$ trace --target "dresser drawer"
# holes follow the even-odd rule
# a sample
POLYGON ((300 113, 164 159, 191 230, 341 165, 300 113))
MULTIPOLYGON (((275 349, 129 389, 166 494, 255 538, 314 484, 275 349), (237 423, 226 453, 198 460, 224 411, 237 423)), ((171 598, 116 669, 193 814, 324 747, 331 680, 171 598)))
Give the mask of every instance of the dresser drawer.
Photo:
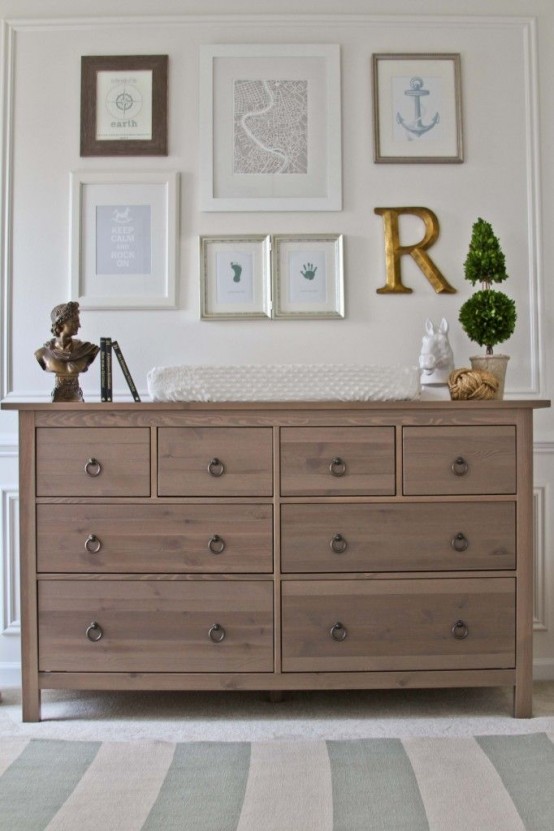
POLYGON ((512 668, 515 664, 515 578, 457 578, 445 579, 353 581, 287 581, 283 583, 282 621, 283 625, 283 670, 287 672, 302 671, 353 671, 446 669, 512 668))
POLYGON ((412 495, 512 494, 516 492, 516 431, 514 426, 434 426, 430 427, 405 427, 403 431, 404 493, 412 495))
POLYGON ((273 468, 272 428, 231 427, 227 428, 207 427, 203 428, 187 427, 183 428, 163 427, 158 430, 158 495, 166 496, 271 496, 273 492, 272 472, 273 468))
POLYGON ((516 564, 515 545, 515 503, 447 502, 443 503, 365 504, 286 504, 282 506, 281 519, 282 571, 287 572, 343 572, 514 569, 516 564))
POLYGON ((286 427, 281 429, 281 491, 283 495, 393 495, 395 491, 395 461, 394 442, 395 432, 393 427, 307 427, 293 428, 286 427))
POLYGON ((158 572, 248 573, 271 572, 273 567, 272 510, 271 505, 208 505, 144 504, 140 505, 118 504, 64 505, 38 504, 37 509, 37 560, 39 572, 153 573, 158 572))
POLYGON ((44 671, 159 672, 271 672, 273 668, 273 588, 271 581, 127 581, 121 580, 93 581, 78 580, 70 581, 47 580, 39 582, 39 670, 44 671))
POLYGON ((36 496, 150 496, 150 432, 148 428, 59 428, 41 427, 36 430, 37 457, 36 464, 36 496))

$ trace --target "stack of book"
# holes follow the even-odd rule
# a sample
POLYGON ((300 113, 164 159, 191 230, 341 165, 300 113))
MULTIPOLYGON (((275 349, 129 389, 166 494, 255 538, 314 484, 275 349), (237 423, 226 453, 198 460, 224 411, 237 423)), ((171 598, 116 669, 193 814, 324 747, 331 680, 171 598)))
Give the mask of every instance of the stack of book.
POLYGON ((130 372, 117 340, 113 340, 108 337, 100 337, 100 361, 101 383, 101 402, 111 402, 113 398, 112 363, 112 354, 115 353, 135 402, 140 402, 141 400, 130 372))

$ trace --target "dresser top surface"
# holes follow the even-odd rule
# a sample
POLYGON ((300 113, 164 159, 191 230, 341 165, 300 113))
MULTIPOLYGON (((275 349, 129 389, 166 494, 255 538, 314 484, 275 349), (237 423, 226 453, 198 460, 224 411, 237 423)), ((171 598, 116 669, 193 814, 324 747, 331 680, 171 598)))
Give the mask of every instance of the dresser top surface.
POLYGON ((129 411, 139 412, 196 411, 216 412, 221 411, 277 411, 288 410, 317 411, 328 410, 343 411, 392 412, 411 411, 421 412, 430 410, 452 411, 461 412, 471 410, 492 410, 535 409, 551 407, 550 399, 521 399, 462 401, 440 400, 384 401, 380 402, 370 401, 353 402, 349 401, 310 402, 300 401, 262 402, 142 402, 125 401, 105 403, 99 402, 80 402, 62 403, 18 401, 7 400, 0 401, 0 409, 6 410, 63 412, 68 411, 90 412, 129 411))

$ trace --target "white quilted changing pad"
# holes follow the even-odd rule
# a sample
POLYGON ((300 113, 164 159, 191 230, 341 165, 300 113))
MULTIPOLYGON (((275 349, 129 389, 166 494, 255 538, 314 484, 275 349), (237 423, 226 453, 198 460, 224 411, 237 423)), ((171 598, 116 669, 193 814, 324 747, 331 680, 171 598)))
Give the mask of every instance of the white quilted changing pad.
POLYGON ((206 366, 183 365, 152 368, 147 375, 148 392, 154 401, 212 402, 325 401, 388 401, 417 399, 420 394, 420 370, 416 367, 395 366, 385 367, 366 365, 276 365, 206 366))

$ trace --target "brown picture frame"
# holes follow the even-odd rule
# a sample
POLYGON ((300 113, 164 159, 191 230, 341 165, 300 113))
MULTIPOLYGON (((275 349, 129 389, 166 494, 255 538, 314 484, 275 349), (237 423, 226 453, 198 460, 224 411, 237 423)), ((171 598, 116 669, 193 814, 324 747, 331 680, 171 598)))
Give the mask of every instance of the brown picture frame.
POLYGON ((116 56, 81 56, 81 117, 80 156, 168 156, 167 116, 168 55, 120 55, 116 56), (110 84, 115 93, 111 99, 106 95, 100 107, 101 81, 109 90, 110 84), (129 79, 120 77, 122 73, 137 73, 128 87, 126 83, 129 79), (138 135, 132 136, 133 128, 138 128, 138 135), (103 135, 99 136, 99 125, 102 125, 103 135), (99 80, 99 73, 103 73, 103 78, 99 80))

